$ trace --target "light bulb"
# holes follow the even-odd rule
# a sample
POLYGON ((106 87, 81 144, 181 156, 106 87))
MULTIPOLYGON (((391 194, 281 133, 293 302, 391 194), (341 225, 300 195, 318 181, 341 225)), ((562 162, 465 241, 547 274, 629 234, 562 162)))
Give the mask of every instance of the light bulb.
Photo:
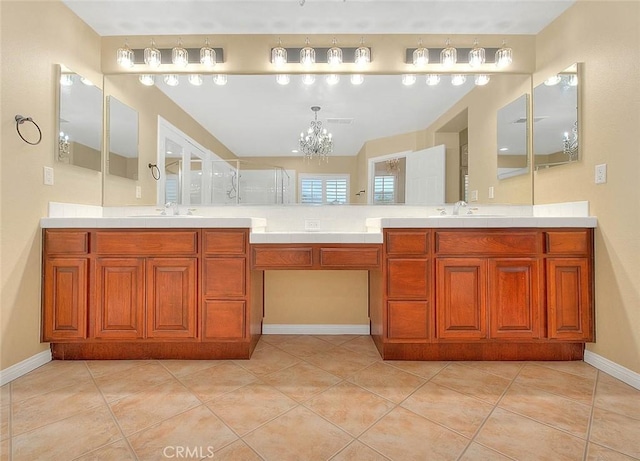
POLYGON ((177 66, 182 67, 186 67, 188 64, 188 52, 182 45, 181 39, 178 40, 178 45, 172 49, 172 63, 177 66))
POLYGON ((117 49, 117 64, 124 68, 130 68, 134 66, 134 55, 133 51, 129 47, 126 41, 124 47, 117 49))
POLYGON ((422 46, 422 42, 420 39, 419 43, 419 47, 413 51, 412 60, 413 58, 413 65, 417 67, 423 67, 429 63, 429 50, 422 46))
POLYGON ((227 84, 227 75, 225 74, 218 74, 213 77, 213 80, 216 85, 223 86, 227 84))
POLYGON ((497 67, 502 68, 509 66, 512 62, 512 48, 506 47, 506 43, 507 42, 503 41, 502 46, 497 52, 496 50, 495 59, 495 63, 497 67))
POLYGON ((272 49, 271 60, 275 67, 281 67, 287 63, 287 50, 281 46, 281 40, 278 41, 278 46, 272 49))
POLYGON ((559 75, 555 75, 548 78, 544 81, 544 85, 548 86, 552 86, 556 85, 561 82, 561 78, 559 75))
POLYGON ((290 81, 290 76, 286 74, 280 74, 276 75, 276 82, 281 85, 288 85, 290 81))
POLYGON ((485 63, 485 48, 479 47, 477 39, 474 42, 473 49, 469 51, 469 55, 468 60, 470 67, 478 67, 485 63))
POLYGON ((456 48, 450 46, 450 41, 448 38, 446 42, 446 47, 441 51, 440 58, 440 63, 445 67, 451 67, 456 64, 457 60, 457 52, 456 48))
POLYGON ((439 84, 440 80, 440 76, 437 74, 427 74, 426 79, 426 84, 429 86, 434 86, 439 84))
POLYGON ((315 75, 313 74, 306 74, 302 75, 302 83, 305 85, 312 85, 315 81, 315 75))
POLYGON ((179 76, 176 74, 168 74, 164 76, 164 82, 169 86, 177 86, 179 83, 179 76))
POLYGON ((200 63, 207 67, 214 67, 217 62, 216 51, 210 47, 208 38, 205 39, 205 44, 200 50, 200 63))
POLYGON ((144 48, 144 60, 145 64, 151 67, 159 67, 161 63, 161 52, 157 49, 153 40, 152 39, 150 47, 144 48))
POLYGON ((402 81, 403 85, 408 86, 414 85, 418 77, 414 74, 406 74, 402 75, 402 81))
POLYGON ((475 76, 474 81, 475 85, 479 86, 483 86, 489 83, 490 79, 490 76, 485 74, 479 74, 475 76))
POLYGON ((360 74, 352 74, 350 78, 351 83, 354 85, 361 85, 364 81, 364 75, 360 74))
POLYGON ((146 86, 153 86, 155 83, 155 76, 150 74, 140 74, 139 79, 140 83, 146 86))
POLYGON ((339 82, 340 78, 341 77, 337 74, 329 74, 326 76, 326 80, 327 84, 331 85, 335 85, 339 82))
POLYGON ((451 77, 451 84, 455 86, 459 86, 465 83, 466 81, 466 76, 462 74, 453 74, 451 77))
POLYGON ((195 86, 200 86, 203 84, 203 80, 201 75, 197 74, 190 74, 188 78, 189 83, 195 86))

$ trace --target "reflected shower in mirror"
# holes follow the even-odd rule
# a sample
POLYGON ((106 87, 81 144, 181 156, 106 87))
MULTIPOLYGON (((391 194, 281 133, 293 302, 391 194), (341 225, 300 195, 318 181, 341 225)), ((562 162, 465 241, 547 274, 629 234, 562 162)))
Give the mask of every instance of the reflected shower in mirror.
POLYGON ((577 161, 579 157, 578 132, 579 68, 580 64, 574 64, 558 74, 550 77, 534 88, 533 95, 534 112, 533 117, 534 126, 533 146, 536 168, 555 166, 577 161))
POLYGON ((89 80, 62 65, 58 67, 60 78, 58 88, 59 93, 58 128, 58 140, 55 158, 59 162, 78 166, 101 172, 102 132, 102 114, 103 94, 102 90, 89 80))
POLYGON ((116 97, 110 96, 108 98, 109 125, 108 129, 109 135, 109 145, 108 170, 109 174, 135 180, 138 180, 138 112, 119 101, 116 97))
POLYGON ((519 175, 525 174, 529 171, 528 166, 528 95, 525 94, 498 110, 497 117, 497 175, 498 179, 503 179, 519 175))

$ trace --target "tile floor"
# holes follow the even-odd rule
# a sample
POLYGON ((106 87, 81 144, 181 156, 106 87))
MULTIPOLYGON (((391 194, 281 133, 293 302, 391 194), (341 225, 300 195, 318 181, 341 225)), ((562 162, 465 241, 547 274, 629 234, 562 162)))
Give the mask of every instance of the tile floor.
POLYGON ((640 392, 582 362, 382 362, 369 336, 263 336, 250 361, 55 361, 1 387, 0 460, 104 460, 108 461, 186 459, 297 461, 328 460, 342 461, 393 460, 640 460, 640 392))

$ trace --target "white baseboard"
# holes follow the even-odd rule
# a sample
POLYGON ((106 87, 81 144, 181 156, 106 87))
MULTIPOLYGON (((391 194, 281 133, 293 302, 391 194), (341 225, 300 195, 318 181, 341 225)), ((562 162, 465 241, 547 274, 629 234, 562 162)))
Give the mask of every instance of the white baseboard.
POLYGON ((618 379, 635 388, 640 390, 640 374, 626 368, 614 362, 588 350, 585 350, 584 355, 584 362, 585 362, 606 373, 618 379))
POLYGON ((52 357, 51 350, 48 349, 26 359, 3 370, 0 370, 0 386, 1 386, 18 378, 51 361, 52 357))
POLYGON ((342 324, 338 325, 330 324, 321 325, 309 324, 263 324, 262 329, 262 334, 278 334, 321 335, 339 335, 343 334, 362 335, 370 335, 370 325, 356 325, 342 324))

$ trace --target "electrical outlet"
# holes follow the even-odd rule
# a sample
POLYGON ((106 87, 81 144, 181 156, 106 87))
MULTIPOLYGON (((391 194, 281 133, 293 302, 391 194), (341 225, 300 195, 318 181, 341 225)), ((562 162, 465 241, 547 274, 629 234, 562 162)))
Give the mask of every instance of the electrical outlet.
POLYGON ((600 164, 595 166, 595 183, 598 184, 602 184, 607 182, 607 164, 600 164))
POLYGON ((478 201, 478 190, 474 190, 470 191, 470 201, 473 202, 478 201))
POLYGON ((320 227, 320 223, 319 220, 311 219, 305 219, 305 231, 318 231, 320 227))
POLYGON ((137 199, 140 199, 142 195, 142 193, 141 186, 137 185, 136 187, 135 194, 137 199))
POLYGON ((495 197, 495 195, 494 186, 490 186, 488 190, 488 198, 490 199, 494 199, 495 197))
POLYGON ((46 185, 54 185, 54 171, 52 167, 45 167, 47 166, 43 167, 43 184, 46 185))

